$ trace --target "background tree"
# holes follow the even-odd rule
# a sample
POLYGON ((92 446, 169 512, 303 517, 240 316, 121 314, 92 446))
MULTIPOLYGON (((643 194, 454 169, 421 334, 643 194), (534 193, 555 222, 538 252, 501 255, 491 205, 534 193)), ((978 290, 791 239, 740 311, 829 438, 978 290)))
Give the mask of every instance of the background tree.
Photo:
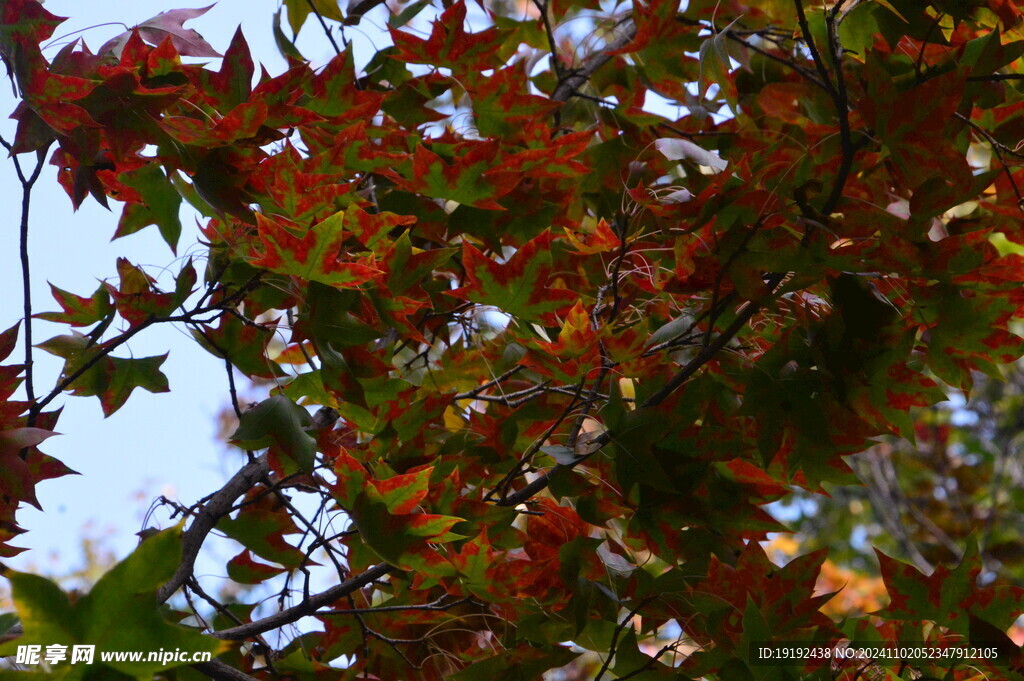
POLYGON ((23 320, 0 337, 4 405, 0 415, 2 550, 14 553, 15 511, 40 482, 68 471, 37 448, 55 429, 63 395, 95 396, 109 415, 138 388, 165 392, 164 357, 132 355, 131 340, 156 325, 180 325, 223 363, 237 427, 229 438, 248 460, 224 486, 194 504, 167 502, 172 527, 147 538, 85 596, 73 599, 40 577, 8 570, 19 620, 8 644, 95 644, 102 650, 184 649, 217 653, 214 662, 57 664, 46 674, 71 678, 537 678, 590 652, 594 678, 865 678, 866 661, 758 667, 753 645, 763 641, 964 640, 1000 650, 1002 661, 903 660, 869 673, 938 678, 1019 677, 1019 652, 1004 633, 1020 614, 1024 589, 979 578, 1002 536, 983 513, 964 554, 943 543, 926 553, 896 520, 892 537, 916 567, 878 553, 889 605, 868 616, 836 622, 820 611, 831 595, 814 592, 826 552, 816 551, 777 567, 759 543, 784 528, 764 508, 798 488, 811 493, 857 481, 845 459, 887 436, 914 438, 912 410, 973 389, 975 370, 995 374, 1024 351, 1010 326, 1019 315, 1022 257, 994 245, 1020 241, 1021 14, 1006 0, 948 2, 677 2, 397 5, 386 9, 391 42, 358 67, 343 33, 381 3, 367 0, 341 10, 329 0, 284 3, 291 32, 316 22, 338 55, 322 68, 310 68, 288 37, 280 12, 272 19, 289 70, 260 76, 240 32, 214 68, 187 60, 222 56, 185 24, 205 10, 168 10, 92 51, 79 41, 50 56, 39 47, 61 22, 34 0, 1 0, 0 49, 21 99, 11 151, 24 189, 19 236, 25 285, 23 320), (205 263, 177 261, 168 284, 126 259, 96 265, 106 278, 94 293, 52 292, 60 310, 39 315, 70 328, 41 344, 33 336, 28 253, 30 190, 48 160, 72 201, 122 202, 115 237, 155 226, 174 252, 183 200, 204 215, 205 263), (231 581, 260 587, 219 597, 194 566, 215 529, 243 547, 225 568, 231 581), (56 384, 44 389, 32 367, 39 348, 66 361, 56 384), (239 400, 234 373, 274 384, 269 398, 248 406, 239 400), (11 360, 21 333, 24 358, 11 360))

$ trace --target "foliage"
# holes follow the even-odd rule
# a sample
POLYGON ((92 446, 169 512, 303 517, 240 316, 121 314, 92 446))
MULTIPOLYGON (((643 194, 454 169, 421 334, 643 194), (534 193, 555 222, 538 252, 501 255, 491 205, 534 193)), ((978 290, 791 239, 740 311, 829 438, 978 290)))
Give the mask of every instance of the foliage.
POLYGON ((895 439, 883 442, 850 459, 861 484, 833 488, 829 499, 795 495, 790 501, 793 509, 810 501, 814 509, 790 523, 803 547, 814 549, 829 545, 831 557, 858 569, 872 569, 863 551, 868 542, 886 551, 907 556, 924 571, 958 557, 972 536, 977 538, 986 572, 1019 584, 1024 578, 1024 547, 1016 530, 1021 521, 1019 493, 1023 472, 1020 466, 1021 425, 1020 419, 1024 374, 1019 363, 1006 370, 1003 381, 978 375, 970 403, 952 400, 915 415, 915 444, 895 439))
MULTIPOLYGON (((441 679, 538 678, 588 652, 598 655, 594 679, 731 679, 862 678, 863 670, 815 665, 756 666, 751 647, 757 641, 935 640, 951 636, 996 644, 1011 657, 1002 668, 915 662, 896 671, 949 679, 1019 678, 1019 657, 1004 633, 1022 611, 1024 588, 983 582, 977 545, 928 572, 879 554, 889 604, 869 616, 835 622, 820 610, 832 595, 815 589, 826 555, 819 550, 775 566, 760 543, 783 527, 764 508, 791 492, 857 483, 845 459, 886 435, 914 439, 913 408, 934 404, 1024 354, 1024 341, 1009 328, 1019 316, 1024 259, 993 244, 1020 242, 1023 17, 1007 0, 804 3, 648 0, 614 7, 572 0, 521 5, 417 2, 387 10, 391 41, 360 70, 350 49, 317 70, 304 62, 276 16, 275 35, 292 67, 278 76, 260 73, 239 31, 216 69, 181 58, 219 54, 185 23, 206 10, 171 10, 91 51, 79 41, 48 58, 40 47, 61 21, 34 0, 0 0, 0 49, 20 96, 12 155, 39 161, 34 173, 20 175, 26 199, 47 158, 72 201, 122 202, 115 237, 154 227, 175 251, 183 201, 205 216, 206 272, 185 261, 171 291, 124 258, 94 294, 52 291, 61 311, 39 315, 70 328, 37 346, 67 362, 57 386, 38 396, 32 371, 31 300, 25 293, 24 363, 3 366, 0 428, 3 552, 14 554, 15 511, 41 481, 70 472, 38 449, 58 423, 52 404, 65 393, 97 397, 109 416, 138 389, 166 391, 161 356, 139 358, 118 349, 156 324, 183 324, 203 350, 223 359, 239 426, 230 438, 250 459, 220 490, 183 511, 189 523, 153 536, 78 603, 41 578, 8 572, 24 634, 13 643, 84 640, 142 647, 158 639, 222 653, 217 661, 171 671, 132 667, 105 670, 103 678, 138 678, 441 679), (277 611, 256 610, 257 598, 218 603, 193 572, 196 558, 214 529, 242 545, 225 570, 234 581, 280 592, 277 611), (233 372, 274 384, 270 399, 242 411, 233 372), (341 532, 322 532, 335 515, 351 521, 341 532), (181 590, 186 614, 162 605, 181 590), (267 349, 275 334, 288 339, 283 353, 267 349)), ((381 3, 284 2, 292 32, 319 20, 328 40, 381 3)), ((0 336, 0 361, 8 361, 17 344, 18 325, 0 336)), ((85 677, 87 667, 57 666, 50 676, 85 677)), ((22 249, 31 232, 22 212, 22 249)))

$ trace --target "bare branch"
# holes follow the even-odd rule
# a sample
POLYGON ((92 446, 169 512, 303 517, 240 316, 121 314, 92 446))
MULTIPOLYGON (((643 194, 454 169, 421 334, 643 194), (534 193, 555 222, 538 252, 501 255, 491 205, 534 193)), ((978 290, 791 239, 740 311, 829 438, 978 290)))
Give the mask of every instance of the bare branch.
POLYGON ((320 608, 334 602, 379 579, 396 570, 393 566, 382 563, 371 567, 364 572, 319 594, 312 595, 297 605, 256 621, 211 633, 214 637, 227 640, 243 640, 294 622, 306 616, 312 615, 320 608))
POLYGON ((332 46, 336 54, 340 55, 341 51, 322 15, 312 0, 306 0, 311 11, 316 17, 322 28, 325 35, 332 46))
POLYGON ((320 615, 344 615, 371 614, 387 612, 420 611, 445 611, 462 604, 471 601, 471 597, 466 597, 446 603, 443 597, 431 603, 416 605, 392 606, 381 606, 366 608, 352 608, 341 610, 337 610, 323 611, 316 614, 320 615))
POLYGON ((586 83, 593 74, 605 64, 613 58, 613 53, 619 50, 632 41, 636 34, 636 27, 630 22, 623 30, 621 34, 600 51, 590 56, 579 69, 565 77, 556 88, 552 96, 554 100, 564 102, 573 96, 577 89, 586 83))
POLYGON ((246 464, 219 490, 201 507, 182 539, 182 560, 172 578, 157 591, 158 602, 164 602, 192 576, 195 561, 207 536, 221 518, 230 512, 236 500, 266 476, 271 471, 265 455, 246 464))
POLYGON ((25 348, 25 385, 27 400, 30 404, 27 423, 30 428, 35 425, 36 417, 42 408, 35 404, 32 323, 32 309, 30 263, 28 248, 29 215, 30 211, 32 189, 40 174, 45 158, 45 149, 38 150, 36 165, 30 176, 26 177, 17 156, 13 152, 13 146, 1 137, 0 144, 11 153, 11 157, 22 188, 22 195, 19 231, 19 247, 23 294, 23 308, 25 348))
POLYGON ((830 92, 835 96, 835 89, 812 35, 810 29, 803 5, 802 0, 794 0, 798 20, 804 40, 808 48, 814 64, 820 78, 830 92))

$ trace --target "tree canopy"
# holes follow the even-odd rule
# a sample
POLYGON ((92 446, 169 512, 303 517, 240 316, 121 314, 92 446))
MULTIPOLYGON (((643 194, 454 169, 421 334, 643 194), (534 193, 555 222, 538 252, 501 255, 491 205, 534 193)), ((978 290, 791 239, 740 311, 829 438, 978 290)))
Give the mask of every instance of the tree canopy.
POLYGON ((410 2, 289 0, 268 20, 289 68, 276 76, 258 67, 240 30, 222 54, 196 32, 205 9, 170 9, 91 51, 84 41, 43 49, 62 21, 35 0, 0 0, 0 51, 18 96, 16 137, 5 142, 20 177, 24 318, 0 336, 0 556, 16 554, 18 505, 36 503, 35 486, 70 470, 43 452, 67 396, 95 397, 109 416, 138 390, 169 391, 163 356, 136 357, 130 341, 158 325, 178 325, 225 365, 224 392, 237 422, 228 440, 248 457, 229 481, 203 499, 170 503, 168 523, 82 596, 35 575, 7 570, 17 610, 0 654, 26 644, 210 651, 214 661, 58 663, 37 673, 68 679, 587 679, 1021 678, 1020 650, 1005 633, 1024 610, 1024 588, 982 574, 993 530, 954 533, 968 548, 925 556, 877 553, 887 598, 873 614, 832 618, 821 610, 834 594, 816 591, 825 549, 775 565, 762 543, 787 527, 767 511, 774 501, 862 484, 846 459, 888 437, 915 442, 915 414, 1024 355, 1021 335, 1023 250, 1024 16, 1010 0, 844 0, 837 2, 707 0, 410 2), (119 214, 112 237, 156 229, 176 255, 186 205, 202 215, 203 258, 173 261, 171 280, 123 258, 94 265, 102 283, 94 292, 53 289, 53 305, 31 300, 29 286, 30 192, 48 162, 75 207, 93 200, 119 214), (765 641, 832 643, 844 640, 996 646, 1000 660, 904 659, 893 664, 801 659, 763 667, 754 652, 765 641), (238 542, 225 574, 239 588, 222 590, 194 568, 215 534, 238 542), (363 60, 345 37, 373 17, 386 20, 390 44, 363 60), (324 66, 311 66, 294 44, 299 31, 319 31, 336 55, 324 66), (44 387, 32 367, 40 349, 65 361, 55 385, 44 387), (247 406, 238 396, 239 377, 270 387, 267 399, 247 406), (43 341, 32 336, 33 317, 66 325, 66 333, 43 341))

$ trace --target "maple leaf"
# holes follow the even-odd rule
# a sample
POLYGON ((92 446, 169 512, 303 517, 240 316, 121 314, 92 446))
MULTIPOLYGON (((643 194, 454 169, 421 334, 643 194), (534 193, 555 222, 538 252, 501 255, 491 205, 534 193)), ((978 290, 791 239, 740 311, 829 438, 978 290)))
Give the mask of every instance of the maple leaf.
POLYGON ((34 447, 55 434, 51 431, 33 427, 25 427, 0 430, 0 460, 3 464, 3 473, 0 477, 0 492, 8 497, 26 501, 42 511, 34 490, 36 479, 27 459, 21 456, 22 451, 34 447))
POLYGON ((13 80, 23 93, 34 83, 38 68, 44 61, 39 46, 44 41, 50 38, 56 27, 66 19, 48 12, 38 0, 9 0, 0 5, 0 54, 13 80))
MULTIPOLYGON (((146 538, 132 554, 105 573, 86 594, 73 598, 54 583, 42 577, 3 568, 4 577, 10 582, 18 602, 18 613, 24 628, 21 640, 44 646, 48 640, 69 646, 94 640, 101 646, 121 647, 136 644, 158 646, 161 640, 174 647, 207 651, 212 657, 227 648, 223 642, 214 641, 189 628, 167 622, 151 604, 158 586, 171 577, 180 560, 181 525, 146 538)), ((110 674, 109 669, 116 669, 116 675, 128 678, 150 678, 156 673, 179 664, 170 660, 150 658, 141 660, 111 660, 95 664, 100 674, 110 674)), ((4 654, 15 645, 9 640, 3 643, 4 654)))
POLYGON ((180 55, 196 57, 221 57, 222 55, 206 42, 199 33, 192 29, 183 28, 184 22, 201 16, 210 10, 214 4, 203 8, 170 10, 162 12, 139 24, 133 29, 127 31, 109 40, 98 50, 98 54, 112 53, 120 57, 134 30, 151 45, 159 45, 165 38, 169 38, 180 55))
POLYGON ((527 80, 524 76, 525 61, 521 63, 496 70, 494 75, 481 81, 470 93, 477 128, 482 136, 513 135, 519 131, 522 126, 551 113, 561 105, 557 102, 529 92, 526 86, 527 80))
POLYGON ((241 584, 259 584, 270 578, 285 572, 285 568, 277 567, 253 560, 251 551, 247 549, 237 555, 228 562, 226 567, 228 576, 231 580, 241 584))
POLYGON ((188 267, 184 269, 181 289, 173 293, 163 292, 156 288, 154 280, 140 268, 123 258, 119 258, 117 264, 119 276, 119 284, 117 288, 108 283, 105 286, 113 301, 118 313, 134 327, 141 325, 151 318, 168 314, 181 304, 191 291, 191 286, 188 282, 188 277, 192 276, 192 284, 195 280, 194 268, 188 267), (187 273, 191 268, 192 274, 187 273))
POLYGON ((174 189, 167 175, 155 164, 148 164, 137 169, 121 174, 117 180, 138 192, 140 201, 126 203, 125 207, 114 238, 122 237, 135 232, 149 225, 157 225, 161 235, 172 251, 176 252, 177 242, 182 230, 179 214, 182 199, 180 194, 174 189))
POLYGON ((463 261, 468 285, 445 293, 472 302, 495 306, 504 312, 524 321, 535 321, 550 319, 552 315, 576 302, 578 296, 575 292, 549 287, 549 281, 552 275, 552 262, 550 250, 553 236, 549 229, 522 246, 505 263, 500 263, 485 255, 467 241, 463 243, 463 261))
POLYGON ((244 322, 233 314, 226 314, 220 317, 218 326, 204 325, 191 330, 192 334, 200 344, 216 357, 225 358, 246 375, 268 378, 279 378, 288 375, 277 363, 267 357, 266 349, 274 334, 273 324, 266 323, 259 325, 244 322))
POLYGON ((465 70, 478 71, 501 65, 496 53, 504 37, 503 32, 494 27, 472 34, 465 31, 466 4, 464 0, 459 0, 450 5, 432 26, 431 35, 425 40, 393 28, 389 28, 392 40, 398 51, 393 58, 412 63, 422 63, 451 68, 460 72, 465 70))
POLYGON ((117 358, 106 354, 100 355, 104 348, 103 344, 95 345, 89 337, 75 332, 68 335, 58 336, 38 345, 42 349, 65 360, 62 376, 66 378, 78 372, 83 371, 67 388, 73 395, 98 396, 104 416, 110 416, 121 407, 136 388, 142 388, 152 393, 169 392, 167 377, 160 371, 160 367, 166 359, 167 355, 139 358, 117 358))
POLYGON ((251 491, 245 504, 236 516, 222 518, 217 524, 218 529, 260 558, 293 569, 305 563, 304 553, 286 540, 285 536, 302 533, 287 512, 264 498, 255 497, 251 491))
POLYGON ((55 312, 39 313, 34 316, 48 321, 66 323, 72 326, 87 326, 102 321, 114 310, 107 289, 101 284, 90 298, 81 297, 61 289, 50 283, 50 289, 54 298, 62 308, 64 312, 55 312))
POLYGON ((531 350, 521 362, 525 365, 536 369, 541 373, 548 376, 555 376, 568 383, 573 382, 593 371, 597 371, 601 364, 598 347, 598 340, 603 334, 594 330, 591 316, 582 301, 577 301, 567 314, 556 341, 552 343, 535 340, 529 337, 523 339, 523 344, 531 350))
POLYGON ((596 253, 605 253, 614 251, 621 248, 621 240, 605 219, 601 219, 588 231, 574 231, 565 227, 566 235, 569 241, 575 248, 577 252, 583 255, 590 255, 596 253))
POLYGON ((274 395, 245 411, 240 418, 238 427, 230 438, 233 443, 245 449, 252 450, 268 447, 275 447, 298 465, 301 470, 307 471, 311 470, 315 461, 315 439, 305 430, 311 425, 310 416, 307 411, 282 395, 274 395))
POLYGON ((470 206, 491 210, 505 210, 496 200, 512 191, 521 179, 521 175, 511 170, 495 165, 500 145, 496 142, 469 142, 458 145, 455 150, 456 156, 450 164, 423 145, 418 145, 413 153, 411 177, 395 174, 395 180, 410 190, 435 198, 442 198, 470 206), (457 153, 464 150, 464 154, 457 153))
MULTIPOLYGON (((380 272, 371 256, 356 262, 341 259, 345 251, 341 246, 351 234, 344 229, 348 214, 340 211, 305 230, 283 218, 273 219, 261 213, 256 215, 263 252, 253 254, 252 265, 270 270, 341 288, 359 288, 372 281, 380 272)), ((358 208, 348 211, 354 213, 358 208)))
POLYGON ((340 9, 337 0, 284 0, 284 5, 287 9, 288 21, 293 34, 297 36, 309 15, 315 11, 324 18, 340 22, 346 19, 340 9))
POLYGON ((679 138, 662 138, 655 141, 655 148, 663 154, 668 160, 688 160, 703 166, 711 167, 715 172, 720 172, 726 169, 728 162, 721 158, 717 153, 707 150, 688 140, 679 138))
POLYGON ((914 567, 896 560, 875 549, 884 582, 890 598, 890 604, 883 612, 885 618, 899 620, 931 620, 966 636, 970 635, 970 616, 976 617, 1001 630, 1008 628, 1018 616, 1024 604, 1024 588, 1010 585, 978 586, 978 579, 982 569, 977 543, 972 537, 967 543, 967 548, 959 563, 954 567, 939 566, 928 576, 914 567))
POLYGON ((349 511, 363 541, 378 555, 388 563, 404 569, 420 570, 432 560, 431 555, 436 553, 430 544, 439 544, 461 539, 462 535, 451 532, 452 527, 464 520, 457 517, 425 513, 392 514, 374 487, 369 486, 366 493, 358 495, 349 511))
POLYGON ((205 147, 227 146, 238 141, 254 138, 261 132, 268 114, 267 106, 262 101, 243 102, 231 110, 211 127, 206 119, 181 116, 166 116, 160 121, 160 126, 173 137, 182 143, 205 147))
POLYGON ((262 163, 250 179, 254 189, 270 195, 281 208, 284 214, 296 221, 325 218, 334 211, 335 204, 344 200, 354 188, 353 183, 341 183, 335 174, 314 172, 316 159, 303 159, 289 142, 282 152, 262 163))
POLYGON ((228 48, 224 55, 220 70, 215 73, 204 68, 198 71, 198 80, 203 96, 221 111, 229 111, 239 105, 248 101, 252 92, 252 79, 255 69, 248 45, 240 27, 236 31, 228 48))

